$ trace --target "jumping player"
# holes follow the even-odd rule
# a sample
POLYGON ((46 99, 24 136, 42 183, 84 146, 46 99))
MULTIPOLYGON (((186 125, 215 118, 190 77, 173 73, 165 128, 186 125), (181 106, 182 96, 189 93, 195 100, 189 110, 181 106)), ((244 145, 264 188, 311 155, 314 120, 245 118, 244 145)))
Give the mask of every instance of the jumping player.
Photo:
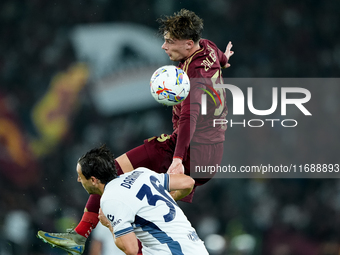
MULTIPOLYGON (((183 9, 172 16, 160 19, 160 31, 164 38, 164 43, 162 47, 171 60, 179 62, 178 66, 189 75, 191 87, 189 96, 181 103, 173 107, 173 115, 172 119, 174 131, 171 135, 162 134, 158 137, 153 137, 144 141, 144 144, 118 157, 115 162, 118 175, 132 171, 139 167, 145 167, 160 173, 184 173, 190 176, 190 167, 221 164, 226 127, 225 125, 217 125, 213 127, 212 123, 215 118, 222 119, 226 118, 227 112, 224 89, 213 89, 215 83, 222 83, 221 68, 226 68, 231 65, 227 62, 233 54, 231 41, 229 42, 224 53, 212 42, 206 39, 201 39, 203 27, 203 21, 193 12, 183 9), (208 90, 214 95, 214 100, 208 97, 207 104, 207 115, 200 114, 201 108, 201 95, 208 90)), ((82 254, 85 242, 92 230, 97 225, 100 202, 100 195, 90 195, 81 221, 75 229, 68 233, 48 233, 48 236, 44 236, 45 241, 51 243, 56 239, 60 240, 59 246, 69 247, 68 251, 73 254, 82 254), (81 243, 83 248, 80 252, 71 248, 81 243)), ((190 195, 180 190, 171 193, 175 200, 181 199, 191 203, 196 186, 200 186, 210 180, 211 176, 202 176, 195 180, 195 186, 190 195)))

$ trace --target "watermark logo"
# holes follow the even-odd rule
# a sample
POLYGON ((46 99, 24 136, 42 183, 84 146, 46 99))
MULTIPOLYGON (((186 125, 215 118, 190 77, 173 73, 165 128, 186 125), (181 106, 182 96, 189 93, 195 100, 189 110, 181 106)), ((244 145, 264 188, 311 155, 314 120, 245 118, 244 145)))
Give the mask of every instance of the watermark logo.
MULTIPOLYGON (((217 97, 220 103, 221 105, 222 103, 222 101, 219 95, 215 89, 211 86, 207 84, 204 85, 211 90, 217 97)), ((203 104, 203 100, 204 102, 204 108, 205 106, 204 110, 202 107, 202 115, 206 115, 206 106, 207 108, 206 100, 206 95, 204 94, 202 94, 202 106, 203 104), (204 96, 205 98, 203 98, 204 96)), ((203 88, 198 87, 200 88, 198 89, 200 89, 207 93, 212 99, 215 105, 216 107, 217 105, 216 101, 213 95, 207 90, 203 88)))
MULTIPOLYGON (((311 100, 311 95, 310 91, 304 88, 298 87, 281 87, 280 93, 281 97, 278 96, 278 87, 273 87, 271 92, 272 102, 270 109, 259 110, 254 107, 253 98, 253 87, 247 87, 247 104, 249 112, 258 116, 267 116, 274 113, 277 109, 279 105, 279 98, 280 100, 281 116, 287 116, 287 105, 293 105, 299 109, 305 116, 312 116, 311 112, 303 105, 311 100), (289 98, 290 93, 291 94, 299 95, 299 98, 289 98)), ((233 100, 233 115, 245 115, 245 98, 244 94, 240 88, 231 84, 214 84, 215 89, 208 85, 204 85, 208 88, 216 95, 222 105, 221 99, 216 90, 224 89, 228 89, 231 93, 233 100)), ((260 127, 264 126, 266 122, 270 123, 273 128, 275 123, 279 121, 283 127, 294 127, 298 125, 297 120, 293 119, 253 119, 246 121, 245 119, 240 122, 234 122, 230 119, 229 124, 232 125, 240 125, 252 127, 260 127)), ((207 115, 207 94, 212 98, 216 106, 216 101, 213 95, 207 89, 199 88, 207 93, 201 95, 201 115, 207 115)), ((213 123, 214 127, 221 124, 227 124, 229 120, 223 119, 214 119, 213 123)))

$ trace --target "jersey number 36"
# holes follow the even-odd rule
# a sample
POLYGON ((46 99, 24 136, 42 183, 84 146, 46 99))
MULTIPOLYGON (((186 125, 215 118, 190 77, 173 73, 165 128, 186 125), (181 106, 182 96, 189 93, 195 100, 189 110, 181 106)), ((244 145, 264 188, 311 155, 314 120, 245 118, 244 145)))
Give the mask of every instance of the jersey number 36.
POLYGON ((160 186, 160 181, 154 176, 150 176, 150 181, 153 186, 159 193, 157 194, 152 194, 151 188, 148 185, 144 184, 143 185, 139 191, 136 196, 141 201, 146 197, 149 205, 154 206, 156 205, 157 201, 162 201, 166 203, 166 204, 169 208, 169 213, 165 215, 163 215, 165 222, 167 222, 171 221, 175 218, 176 214, 175 206, 177 206, 176 202, 167 194, 163 186, 161 184, 160 186))

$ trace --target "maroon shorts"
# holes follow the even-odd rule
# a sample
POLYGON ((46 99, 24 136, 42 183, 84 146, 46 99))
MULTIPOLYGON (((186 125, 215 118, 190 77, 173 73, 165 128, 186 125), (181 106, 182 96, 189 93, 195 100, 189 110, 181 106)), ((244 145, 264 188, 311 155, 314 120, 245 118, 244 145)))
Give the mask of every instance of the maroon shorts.
MULTIPOLYGON (((145 167, 159 173, 166 173, 172 162, 176 143, 176 137, 173 135, 168 135, 162 134, 161 136, 150 138, 144 141, 144 144, 129 151, 126 154, 132 164, 133 168, 135 169, 139 167, 145 167)), ((182 161, 185 169, 185 174, 190 175, 190 170, 194 171, 195 166, 216 165, 221 163, 223 152, 223 143, 211 144, 207 144, 191 143, 186 158, 182 161)), ((196 186, 200 186, 210 180, 214 176, 210 174, 195 176, 195 186, 192 192, 186 197, 181 200, 183 201, 191 203, 196 186)))

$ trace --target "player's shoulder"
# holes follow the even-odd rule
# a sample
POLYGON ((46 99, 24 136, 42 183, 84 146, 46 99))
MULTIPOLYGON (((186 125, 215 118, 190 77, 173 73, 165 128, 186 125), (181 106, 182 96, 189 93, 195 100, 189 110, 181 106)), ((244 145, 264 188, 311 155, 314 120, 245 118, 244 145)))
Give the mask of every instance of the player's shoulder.
POLYGON ((202 46, 211 45, 215 45, 215 43, 214 43, 210 40, 203 38, 201 38, 199 42, 200 45, 202 46))
POLYGON ((200 43, 199 41, 200 46, 204 48, 204 49, 208 49, 209 47, 212 48, 216 49, 218 48, 216 44, 210 40, 206 39, 200 39, 200 43))
POLYGON ((167 177, 163 177, 159 174, 147 168, 143 167, 139 167, 132 171, 121 175, 115 179, 110 182, 105 186, 104 192, 112 194, 110 195, 117 194, 125 194, 123 195, 128 197, 129 193, 133 193, 141 187, 141 185, 146 184, 144 183, 149 183, 152 178, 149 176, 153 176, 155 177, 161 181, 167 177))
POLYGON ((114 200, 117 202, 120 201, 124 203, 130 201, 131 197, 135 196, 135 191, 134 187, 137 185, 133 185, 138 177, 138 175, 137 177, 138 172, 130 172, 121 175, 111 181, 105 185, 104 191, 101 198, 101 203, 114 200))
POLYGON ((132 171, 124 174, 120 176, 120 178, 122 182, 131 181, 133 182, 137 180, 137 179, 140 180, 144 179, 147 176, 154 174, 155 172, 147 168, 143 167, 138 167, 132 171))
POLYGON ((155 172, 145 167, 139 167, 137 168, 136 169, 131 172, 134 172, 136 171, 139 172, 147 173, 150 174, 155 172))
POLYGON ((125 190, 124 188, 131 190, 137 186, 141 186, 139 185, 144 182, 148 179, 150 175, 154 174, 155 172, 150 170, 150 169, 143 167, 139 167, 132 171, 119 176, 120 177, 116 178, 117 181, 113 183, 117 189, 121 189, 125 190))
POLYGON ((189 66, 194 67, 195 69, 199 68, 203 68, 204 70, 204 61, 206 61, 206 58, 213 53, 214 57, 216 53, 219 50, 215 43, 207 39, 200 39, 199 43, 200 47, 200 49, 195 52, 192 56, 188 58, 184 64, 184 66, 187 66, 187 71, 189 66))

